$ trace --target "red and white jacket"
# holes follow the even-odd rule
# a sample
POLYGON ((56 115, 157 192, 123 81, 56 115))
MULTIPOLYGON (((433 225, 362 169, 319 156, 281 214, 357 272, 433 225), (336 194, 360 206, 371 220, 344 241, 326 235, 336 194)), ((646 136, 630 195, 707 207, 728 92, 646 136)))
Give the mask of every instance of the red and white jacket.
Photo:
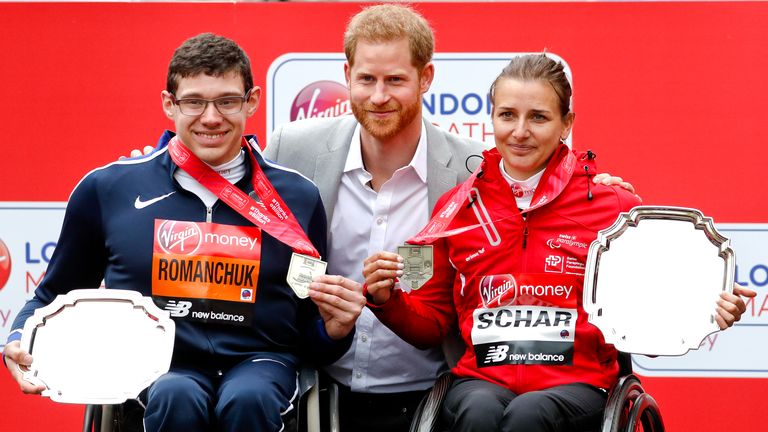
MULTIPOLYGON (((389 300, 381 306, 368 305, 385 324, 406 341, 420 348, 437 345, 458 325, 466 349, 453 371, 456 376, 481 378, 508 388, 517 394, 577 382, 608 389, 618 377, 617 353, 612 345, 606 345, 600 331, 588 321, 582 303, 585 264, 589 246, 600 230, 613 224, 619 213, 640 204, 636 196, 620 188, 593 184, 591 178, 596 172, 593 153, 575 153, 562 144, 550 160, 531 201, 531 208, 520 213, 510 187, 499 171, 501 157, 496 149, 485 151, 482 172, 448 229, 477 225, 474 229, 434 241, 434 275, 422 288, 408 293, 396 289, 389 300)), ((442 197, 435 207, 437 213, 454 193, 453 189, 442 197)))

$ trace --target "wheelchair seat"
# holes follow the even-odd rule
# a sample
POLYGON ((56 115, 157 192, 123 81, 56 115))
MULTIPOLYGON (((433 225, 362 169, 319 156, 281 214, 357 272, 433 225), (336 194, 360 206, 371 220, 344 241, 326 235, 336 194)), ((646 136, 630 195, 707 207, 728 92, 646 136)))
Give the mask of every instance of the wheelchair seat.
MULTIPOLYGON (((129 400, 122 404, 112 405, 86 405, 82 432, 144 432, 143 422, 144 408, 138 400, 129 400)), ((291 432, 320 432, 320 417, 318 381, 318 374, 315 368, 303 366, 299 368, 298 391, 299 396, 295 403, 296 409, 290 411, 284 418, 285 426, 284 431, 291 432)))
MULTIPOLYGON (((632 373, 631 354, 619 352, 619 381, 610 389, 606 404, 601 431, 606 432, 633 432, 637 430, 642 430, 648 432, 664 432, 664 426, 660 408, 651 395, 645 392, 638 377, 632 373), (642 425, 642 429, 637 428, 642 425)), ((442 431, 439 422, 439 412, 446 394, 454 379, 450 372, 446 372, 438 378, 432 390, 422 401, 417 409, 409 432, 433 432, 442 431)))

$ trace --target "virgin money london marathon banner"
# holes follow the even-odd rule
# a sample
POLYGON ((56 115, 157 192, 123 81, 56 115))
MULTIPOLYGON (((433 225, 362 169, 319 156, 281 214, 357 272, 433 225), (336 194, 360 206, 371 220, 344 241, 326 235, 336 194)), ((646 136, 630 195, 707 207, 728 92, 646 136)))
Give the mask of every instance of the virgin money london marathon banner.
MULTIPOLYGON (((435 68, 435 77, 430 89, 422 98, 424 117, 442 129, 486 143, 489 147, 494 145, 492 124, 490 114, 489 86, 510 59, 522 53, 452 53, 448 54, 435 54, 433 61, 435 68)), ((271 131, 282 123, 309 118, 328 117, 351 114, 344 71, 345 56, 340 53, 288 53, 277 58, 269 67, 267 81, 267 130, 271 131)), ((565 60, 555 54, 547 53, 549 57, 563 62, 567 74, 571 78, 571 72, 565 60)))

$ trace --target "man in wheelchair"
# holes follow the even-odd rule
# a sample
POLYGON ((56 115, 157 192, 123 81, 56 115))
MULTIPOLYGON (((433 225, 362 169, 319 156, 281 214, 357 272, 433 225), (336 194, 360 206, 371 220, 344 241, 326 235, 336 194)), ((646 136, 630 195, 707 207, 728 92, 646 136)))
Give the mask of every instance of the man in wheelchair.
POLYGON ((237 44, 226 38, 208 33, 190 38, 175 50, 168 69, 166 89, 161 93, 163 113, 175 123, 175 133, 166 131, 160 140, 167 146, 149 156, 116 162, 90 172, 78 184, 70 197, 59 241, 43 281, 15 319, 3 356, 6 365, 24 393, 41 393, 45 388, 23 381, 21 369, 31 364, 32 356, 20 349, 19 338, 26 319, 38 308, 50 303, 56 296, 78 288, 98 288, 103 280, 107 288, 139 291, 170 313, 177 325, 170 371, 148 387, 144 420, 146 431, 275 431, 283 429, 281 414, 290 411, 297 392, 297 364, 301 359, 322 365, 335 361, 349 348, 364 300, 360 292, 348 289, 325 272, 318 259, 326 253, 326 216, 316 185, 297 173, 264 160, 254 137, 243 136, 247 119, 257 111, 261 89, 254 86, 248 57, 237 44), (323 281, 336 281, 331 287, 323 281))

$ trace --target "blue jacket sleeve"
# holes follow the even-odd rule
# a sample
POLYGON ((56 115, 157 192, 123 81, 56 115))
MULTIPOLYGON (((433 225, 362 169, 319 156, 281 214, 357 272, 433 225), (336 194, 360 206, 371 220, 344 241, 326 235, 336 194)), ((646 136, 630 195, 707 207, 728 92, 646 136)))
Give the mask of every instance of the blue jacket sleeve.
MULTIPOLYGON (((354 338, 355 328, 345 337, 339 340, 334 340, 327 334, 323 320, 320 316, 316 306, 308 297, 303 302, 302 316, 313 317, 305 323, 302 334, 302 356, 305 360, 320 366, 332 363, 340 358, 349 348, 354 338)), ((327 226, 324 208, 319 196, 309 226, 308 235, 323 259, 326 259, 327 245, 326 239, 327 231, 327 226)))

